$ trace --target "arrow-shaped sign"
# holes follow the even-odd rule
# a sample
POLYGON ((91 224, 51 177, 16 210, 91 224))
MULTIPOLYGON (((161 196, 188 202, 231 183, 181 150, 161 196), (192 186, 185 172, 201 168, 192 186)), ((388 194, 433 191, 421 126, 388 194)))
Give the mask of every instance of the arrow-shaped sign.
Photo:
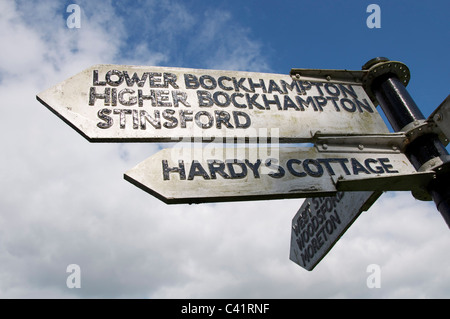
MULTIPOLYGON (((407 176, 416 176, 416 171, 402 153, 321 153, 315 147, 307 148, 259 148, 225 148, 208 147, 204 148, 175 148, 161 150, 124 174, 125 179, 169 204, 178 203, 191 203, 290 198, 297 198, 314 196, 333 195, 338 191, 337 185, 347 180, 364 182, 366 178, 383 179, 385 183, 373 183, 374 190, 405 190, 412 186, 401 183, 396 183, 396 179, 403 179, 407 176)), ((370 185, 365 186, 370 189, 370 185)))
POLYGON ((368 210, 373 203, 378 199, 382 192, 369 192, 338 192, 335 196, 306 199, 292 220, 292 225, 290 255, 291 260, 307 270, 312 270, 325 256, 339 239, 363 211, 368 210))
POLYGON ((186 139, 230 141, 253 140, 257 138, 278 139, 282 142, 309 141, 317 131, 324 133, 344 133, 351 132, 356 134, 387 133, 386 126, 359 82, 339 82, 277 74, 154 67, 114 65, 96 65, 37 95, 38 100, 91 142, 166 142, 186 139))

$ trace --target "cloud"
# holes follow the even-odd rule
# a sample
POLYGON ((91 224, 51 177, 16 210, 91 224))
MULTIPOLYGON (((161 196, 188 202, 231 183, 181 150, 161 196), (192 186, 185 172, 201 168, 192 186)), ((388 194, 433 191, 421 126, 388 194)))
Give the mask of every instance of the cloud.
POLYGON ((200 23, 196 27, 197 31, 197 35, 190 46, 190 50, 201 57, 208 68, 223 70, 247 71, 260 72, 270 72, 270 67, 267 58, 264 54, 261 43, 252 38, 250 30, 236 22, 228 11, 217 9, 210 9, 204 12, 200 23))

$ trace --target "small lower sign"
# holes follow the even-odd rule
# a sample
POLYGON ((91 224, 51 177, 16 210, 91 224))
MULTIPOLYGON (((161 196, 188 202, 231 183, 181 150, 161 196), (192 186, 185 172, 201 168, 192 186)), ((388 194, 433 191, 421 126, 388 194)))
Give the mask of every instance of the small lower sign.
POLYGON ((292 220, 292 229, 290 255, 291 260, 307 270, 312 270, 324 257, 360 214, 363 211, 368 210, 371 205, 378 199, 382 192, 338 192, 335 196, 307 198, 292 220))

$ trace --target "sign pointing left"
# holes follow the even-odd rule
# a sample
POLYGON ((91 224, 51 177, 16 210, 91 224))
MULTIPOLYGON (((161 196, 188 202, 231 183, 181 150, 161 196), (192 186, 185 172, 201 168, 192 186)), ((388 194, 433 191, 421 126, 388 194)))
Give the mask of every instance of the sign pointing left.
POLYGON ((169 204, 175 204, 273 199, 296 198, 315 196, 328 196, 338 192, 338 184, 348 182, 357 183, 356 188, 365 187, 370 190, 401 190, 408 189, 411 185, 401 185, 396 182, 417 175, 415 170, 402 153, 321 153, 314 147, 274 147, 268 148, 256 147, 236 148, 208 147, 203 148, 166 148, 153 155, 125 173, 124 178, 136 186, 169 204), (367 178, 375 179, 369 183, 364 183, 367 178))
POLYGON ((320 79, 295 77, 279 74, 157 67, 106 65, 95 65, 37 95, 37 99, 68 124, 91 142, 167 142, 195 140, 200 141, 216 140, 222 142, 248 141, 257 142, 255 138, 272 141, 276 139, 281 142, 310 142, 317 131, 326 134, 348 133, 349 129, 355 134, 370 134, 387 133, 387 129, 381 117, 359 82, 324 82, 320 79))

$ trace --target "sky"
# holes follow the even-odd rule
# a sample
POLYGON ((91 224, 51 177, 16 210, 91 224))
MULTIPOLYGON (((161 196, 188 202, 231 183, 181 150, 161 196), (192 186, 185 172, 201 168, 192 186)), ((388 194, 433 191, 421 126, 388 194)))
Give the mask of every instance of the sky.
POLYGON ((426 118, 447 97, 450 66, 448 57, 450 29, 448 1, 287 1, 246 0, 187 1, 58 1, 54 0, 24 1, 0 0, 0 88, 2 120, 0 140, 4 150, 0 156, 2 180, 0 186, 0 298, 333 298, 450 298, 450 231, 432 202, 417 201, 409 192, 385 192, 368 211, 363 213, 313 271, 307 271, 289 260, 291 221, 304 199, 217 203, 193 205, 167 205, 124 180, 123 173, 168 145, 145 143, 90 143, 36 100, 36 94, 96 64, 116 64, 262 72, 288 74, 291 68, 343 69, 358 70, 370 59, 380 56, 405 63, 411 71, 411 80, 407 88, 426 118), (373 3, 380 6, 381 28, 369 28, 366 23, 368 5, 373 3), (67 21, 71 13, 66 10, 71 3, 81 7, 80 28, 70 28, 67 21), (68 265, 79 266, 80 287, 70 288, 68 265), (369 288, 370 264, 379 266, 380 287, 369 288))

